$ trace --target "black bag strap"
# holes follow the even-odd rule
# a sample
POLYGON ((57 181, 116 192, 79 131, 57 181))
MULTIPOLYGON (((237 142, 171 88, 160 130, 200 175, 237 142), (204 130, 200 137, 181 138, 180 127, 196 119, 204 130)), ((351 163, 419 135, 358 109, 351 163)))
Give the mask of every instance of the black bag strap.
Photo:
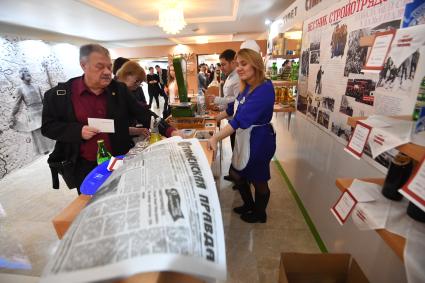
POLYGON ((50 169, 52 178, 52 183, 53 189, 59 189, 59 180, 58 175, 59 173, 56 167, 50 166, 49 165, 50 169))

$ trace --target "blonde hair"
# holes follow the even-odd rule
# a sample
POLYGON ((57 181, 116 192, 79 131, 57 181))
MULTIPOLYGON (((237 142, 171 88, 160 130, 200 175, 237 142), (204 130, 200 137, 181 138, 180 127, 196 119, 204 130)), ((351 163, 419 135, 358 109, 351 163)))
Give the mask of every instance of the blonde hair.
MULTIPOLYGON (((265 81, 265 77, 264 66, 263 60, 260 54, 251 49, 243 48, 238 51, 235 58, 239 58, 245 60, 254 70, 254 80, 251 86, 249 93, 251 93, 254 89, 265 81)), ((241 92, 246 88, 247 82, 243 80, 241 80, 241 92)))
POLYGON ((118 79, 123 80, 129 76, 131 75, 135 75, 139 81, 146 81, 146 74, 143 68, 136 62, 132 61, 129 61, 122 65, 122 67, 117 71, 117 75, 118 79))
POLYGON ((171 66, 174 70, 174 66, 173 65, 169 65, 168 67, 167 80, 167 84, 169 84, 175 80, 175 76, 173 77, 172 78, 170 72, 171 66))

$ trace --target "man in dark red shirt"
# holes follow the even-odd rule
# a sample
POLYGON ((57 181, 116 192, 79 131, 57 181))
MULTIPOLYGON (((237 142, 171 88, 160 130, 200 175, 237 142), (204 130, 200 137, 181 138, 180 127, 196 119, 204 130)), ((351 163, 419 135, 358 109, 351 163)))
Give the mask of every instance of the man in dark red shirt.
MULTIPOLYGON (((79 193, 79 188, 85 177, 96 166, 97 140, 103 139, 107 148, 114 156, 126 154, 132 145, 129 129, 129 122, 135 119, 146 119, 151 117, 151 112, 141 106, 137 103, 125 84, 112 80, 112 64, 108 50, 100 45, 96 44, 90 44, 80 47, 80 62, 84 75, 70 80, 57 86, 46 92, 43 105, 42 124, 42 132, 45 136, 57 141, 54 150, 48 160, 51 169, 53 164, 67 164, 66 168, 53 169, 52 173, 54 188, 58 188, 57 179, 57 171, 62 174, 69 188, 77 187, 79 193), (88 126, 88 118, 113 119, 115 133, 101 133, 98 129, 88 126)), ((160 134, 168 137, 179 133, 162 120, 159 127, 160 134)))

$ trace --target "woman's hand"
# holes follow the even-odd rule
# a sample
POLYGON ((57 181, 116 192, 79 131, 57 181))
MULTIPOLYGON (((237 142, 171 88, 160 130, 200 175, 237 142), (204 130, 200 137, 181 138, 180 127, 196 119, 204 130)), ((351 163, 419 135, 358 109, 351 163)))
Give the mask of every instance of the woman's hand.
POLYGON ((218 141, 216 137, 214 136, 213 136, 209 139, 208 140, 208 149, 213 150, 215 153, 217 150, 217 145, 218 141))
POLYGON ((138 136, 149 137, 150 135, 149 129, 145 128, 131 127, 129 127, 129 134, 132 136, 138 136))
POLYGON ((179 130, 174 130, 171 134, 171 136, 179 136, 183 138, 184 138, 184 137, 183 133, 179 130))

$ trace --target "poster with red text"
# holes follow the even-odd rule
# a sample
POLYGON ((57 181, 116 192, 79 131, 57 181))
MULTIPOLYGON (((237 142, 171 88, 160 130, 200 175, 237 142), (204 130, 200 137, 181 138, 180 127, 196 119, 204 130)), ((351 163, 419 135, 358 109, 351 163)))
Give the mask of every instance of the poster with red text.
MULTIPOLYGON (((403 62, 396 65, 391 57, 391 44, 396 43, 397 36, 408 0, 377 0, 371 1, 354 0, 350 1, 340 1, 304 22, 300 64, 299 85, 299 95, 297 103, 297 110, 305 115, 307 119, 345 144, 349 141, 352 131, 351 127, 347 124, 347 117, 368 116, 375 114, 392 115, 411 115, 421 81, 425 74, 425 51, 422 47, 412 51, 403 62), (365 68, 369 58, 369 64, 374 68, 365 68), (375 43, 375 51, 371 51, 375 43)), ((393 155, 387 152, 377 158, 382 170, 386 168, 393 155)), ((425 25, 422 25, 423 32, 421 36, 425 36, 425 25)), ((364 152, 368 154, 367 145, 364 152)), ((419 36, 417 31, 413 36, 419 36)))

